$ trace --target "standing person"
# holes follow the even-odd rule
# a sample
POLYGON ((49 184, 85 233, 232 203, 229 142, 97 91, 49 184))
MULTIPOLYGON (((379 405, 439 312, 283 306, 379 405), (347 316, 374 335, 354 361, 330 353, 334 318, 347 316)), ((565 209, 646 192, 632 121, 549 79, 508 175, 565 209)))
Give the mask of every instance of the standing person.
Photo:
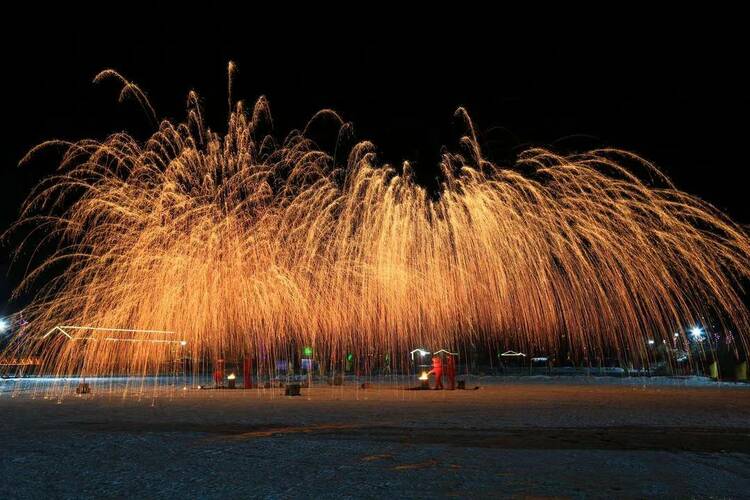
POLYGON ((224 360, 219 358, 216 362, 215 369, 213 375, 214 380, 217 387, 222 387, 224 378, 224 360))
POLYGON ((434 356, 432 359, 432 370, 427 374, 434 374, 435 378, 435 389, 443 390, 442 375, 443 369, 442 364, 442 360, 440 356, 434 356))
POLYGON ((456 374, 456 366, 455 357, 452 353, 447 355, 446 371, 446 375, 448 383, 449 390, 455 390, 456 374))

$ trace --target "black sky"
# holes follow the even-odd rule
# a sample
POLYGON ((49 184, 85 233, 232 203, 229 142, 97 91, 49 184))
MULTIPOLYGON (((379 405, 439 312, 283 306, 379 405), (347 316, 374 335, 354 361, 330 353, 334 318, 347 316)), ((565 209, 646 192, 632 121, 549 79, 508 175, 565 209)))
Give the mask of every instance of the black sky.
MULTIPOLYGON (((664 24, 612 26, 607 22, 596 23, 597 28, 517 26, 509 18, 476 26, 450 24, 428 34, 416 28, 424 22, 382 22, 369 27, 352 22, 331 26, 303 21, 250 22, 229 26, 223 21, 209 22, 196 15, 190 24, 171 20, 116 24, 111 21, 78 23, 23 17, 7 21, 1 36, 4 53, 2 149, 0 153, 0 225, 4 230, 17 217, 20 204, 33 185, 55 168, 54 155, 46 155, 19 169, 17 163, 28 149, 47 138, 99 138, 124 129, 143 139, 151 129, 136 104, 117 104, 117 87, 111 84, 93 85, 90 81, 100 69, 115 68, 146 91, 160 117, 182 119, 188 90, 195 89, 201 96, 211 128, 224 130, 226 113, 226 65, 230 59, 239 65, 233 96, 251 102, 261 94, 269 97, 276 134, 304 124, 315 111, 330 106, 354 123, 356 138, 375 141, 382 159, 396 164, 407 158, 415 164, 419 178, 427 183, 434 175, 441 144, 452 144, 461 132, 452 115, 458 105, 467 107, 494 160, 507 163, 523 146, 540 145, 566 152, 609 146, 631 150, 655 162, 681 188, 717 205, 741 223, 750 223, 745 182, 748 110, 747 43, 742 30, 732 24, 731 16, 667 31, 664 24)), ((0 248, 0 314, 18 309, 19 304, 6 304, 10 291, 18 282, 23 266, 7 273, 9 246, 0 248)))

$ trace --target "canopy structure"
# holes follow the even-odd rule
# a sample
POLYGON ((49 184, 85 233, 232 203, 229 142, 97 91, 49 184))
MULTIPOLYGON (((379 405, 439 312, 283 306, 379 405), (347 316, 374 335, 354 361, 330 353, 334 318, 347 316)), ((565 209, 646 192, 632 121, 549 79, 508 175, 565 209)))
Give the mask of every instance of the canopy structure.
POLYGON ((452 352, 446 349, 441 349, 433 353, 433 355, 439 354, 443 354, 456 356, 460 353, 454 352, 452 352))

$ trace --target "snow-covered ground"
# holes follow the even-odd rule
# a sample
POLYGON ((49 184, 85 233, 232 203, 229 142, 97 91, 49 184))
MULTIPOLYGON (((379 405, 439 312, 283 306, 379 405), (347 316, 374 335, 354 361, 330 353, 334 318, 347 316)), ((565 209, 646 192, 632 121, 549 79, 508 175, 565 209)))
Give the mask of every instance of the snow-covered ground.
POLYGON ((486 377, 468 379, 467 386, 481 389, 461 391, 409 391, 409 379, 372 380, 369 389, 349 378, 342 387, 318 382, 297 397, 284 397, 282 389, 200 390, 170 379, 88 379, 93 393, 79 397, 70 392, 78 380, 58 381, 34 379, 0 381, 0 498, 158 497, 225 498, 265 497, 269 498, 558 496, 607 498, 628 497, 742 497, 750 495, 750 395, 745 384, 717 383, 704 379, 561 377, 486 377))
MULTIPOLYGON (((0 394, 9 393, 17 396, 23 394, 49 395, 70 394, 78 384, 84 381, 99 392, 119 393, 134 391, 139 393, 156 390, 160 393, 172 393, 176 391, 197 389, 201 387, 208 389, 213 388, 213 381, 209 375, 182 377, 89 377, 83 379, 76 377, 41 377, 7 378, 0 379, 0 394)), ((517 384, 524 385, 561 385, 651 387, 729 387, 750 389, 750 383, 730 381, 717 381, 708 377, 698 376, 671 377, 665 376, 589 376, 577 375, 571 376, 523 375, 483 376, 465 375, 457 378, 466 381, 467 388, 517 384)), ((362 377, 346 376, 345 384, 357 387, 364 383, 381 388, 405 389, 418 384, 415 375, 394 375, 390 376, 362 377)), ((305 377, 290 378, 277 378, 269 382, 277 389, 281 383, 309 383, 305 377)), ((330 379, 315 377, 308 380, 313 388, 321 388, 330 387, 330 379)), ((243 383, 240 376, 237 380, 237 387, 242 387, 243 383)))

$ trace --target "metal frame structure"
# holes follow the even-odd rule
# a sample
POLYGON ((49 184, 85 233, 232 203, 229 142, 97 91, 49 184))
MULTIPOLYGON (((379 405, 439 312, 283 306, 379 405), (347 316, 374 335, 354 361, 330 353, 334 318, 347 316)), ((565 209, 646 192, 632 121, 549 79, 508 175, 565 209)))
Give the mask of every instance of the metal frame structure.
POLYGON ((70 333, 67 330, 88 331, 96 331, 120 333, 134 333, 157 334, 175 334, 175 331, 132 329, 92 327, 65 325, 60 325, 54 327, 40 338, 44 339, 56 332, 63 334, 70 340, 99 340, 117 342, 140 342, 159 343, 178 344, 183 347, 187 345, 187 340, 151 339, 134 339, 118 338, 113 336, 101 338, 93 336, 80 337, 70 333))

